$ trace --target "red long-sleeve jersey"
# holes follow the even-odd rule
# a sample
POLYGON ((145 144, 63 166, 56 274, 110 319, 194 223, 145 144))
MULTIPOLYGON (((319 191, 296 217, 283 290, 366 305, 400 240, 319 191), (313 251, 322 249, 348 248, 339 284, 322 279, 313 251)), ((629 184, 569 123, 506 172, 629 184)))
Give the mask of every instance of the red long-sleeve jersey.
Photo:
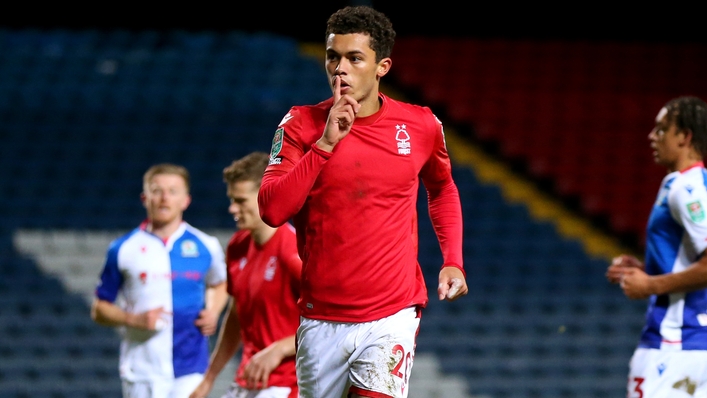
POLYGON ((459 194, 451 174, 451 166, 445 145, 442 125, 429 108, 404 103, 380 94, 381 109, 373 115, 356 119, 349 134, 335 146, 331 154, 313 145, 322 136, 333 98, 312 106, 294 106, 284 117, 275 134, 268 167, 264 175, 258 198, 262 218, 269 225, 278 226, 292 219, 297 233, 298 250, 303 263, 301 294, 298 304, 302 315, 309 318, 342 322, 365 322, 383 318, 409 306, 426 306, 428 299, 424 280, 417 258, 417 219, 416 204, 420 178, 427 190, 430 216, 442 250, 444 266, 452 266, 463 270, 462 249, 462 221, 459 194))
MULTIPOLYGON (((277 230, 273 236, 263 245, 257 244, 249 231, 237 231, 232 237, 226 249, 226 260, 228 267, 228 278, 227 291, 234 298, 241 330, 241 339, 243 346, 239 368, 233 380, 242 386, 246 386, 244 372, 253 355, 279 340, 295 334, 299 323, 298 309, 296 302, 299 296, 301 269, 301 261, 298 255, 295 242, 295 234, 291 226, 287 224, 277 230)), ((269 375, 268 386, 292 387, 296 396, 297 385, 294 355, 284 359, 269 375)))

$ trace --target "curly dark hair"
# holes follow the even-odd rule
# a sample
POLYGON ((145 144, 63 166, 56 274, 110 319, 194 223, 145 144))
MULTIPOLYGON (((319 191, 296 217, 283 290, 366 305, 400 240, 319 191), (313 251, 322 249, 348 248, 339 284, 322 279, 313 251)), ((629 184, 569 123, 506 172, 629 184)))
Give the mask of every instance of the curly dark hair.
POLYGON ((370 47, 376 54, 376 63, 385 58, 390 57, 393 48, 395 36, 396 35, 391 22, 386 15, 368 6, 348 6, 337 11, 329 17, 327 24, 325 40, 332 34, 350 34, 355 33, 368 34, 370 37, 370 47))
POLYGON ((225 183, 230 184, 237 182, 249 181, 253 181, 257 187, 260 187, 264 171, 268 165, 269 159, 269 155, 263 152, 253 152, 237 160, 235 160, 223 170, 223 179, 225 183))
POLYGON ((707 104, 702 99, 692 96, 681 96, 668 101, 665 106, 668 112, 668 122, 674 122, 678 130, 688 130, 692 132, 692 142, 693 146, 700 154, 704 158, 707 154, 707 104))

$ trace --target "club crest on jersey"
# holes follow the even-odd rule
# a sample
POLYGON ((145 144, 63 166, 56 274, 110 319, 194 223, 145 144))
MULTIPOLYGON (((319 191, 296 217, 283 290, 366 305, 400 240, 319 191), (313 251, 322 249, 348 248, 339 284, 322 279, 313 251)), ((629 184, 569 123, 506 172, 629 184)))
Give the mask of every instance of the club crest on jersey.
POLYGON ((276 156, 281 152, 284 136, 284 128, 278 128, 275 133, 273 140, 269 160, 269 165, 277 164, 281 163, 282 159, 276 156))
POLYGON ((246 259, 245 257, 241 259, 239 263, 239 270, 242 270, 245 266, 247 262, 247 257, 246 259))
POLYGON ((686 204, 690 217, 693 222, 701 222, 705 220, 705 213, 700 201, 696 201, 686 204))
POLYGON ((410 137, 406 130, 406 124, 396 125, 396 137, 397 142, 398 154, 403 155, 410 155, 411 151, 410 137))
POLYGON ((181 247, 181 253, 182 257, 196 257, 199 255, 198 248, 195 242, 191 240, 186 240, 181 243, 180 249, 181 247))
POLYGON ((273 256, 271 256, 265 268, 264 279, 267 281, 272 281, 274 277, 277 266, 277 257, 273 256))

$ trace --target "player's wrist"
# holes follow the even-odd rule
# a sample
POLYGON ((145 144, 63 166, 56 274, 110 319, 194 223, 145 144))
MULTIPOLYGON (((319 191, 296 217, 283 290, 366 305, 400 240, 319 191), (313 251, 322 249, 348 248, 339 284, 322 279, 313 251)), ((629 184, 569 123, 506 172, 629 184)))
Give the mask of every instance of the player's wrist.
POLYGON ((129 312, 125 312, 124 325, 128 327, 135 327, 136 319, 136 315, 132 313, 129 312))
POLYGON ((219 374, 211 369, 213 368, 209 368, 206 373, 205 373, 202 381, 202 385, 206 385, 209 390, 211 389, 211 386, 216 379, 216 378, 219 374))
POLYGON ((657 276, 653 276, 649 275, 646 282, 646 288, 648 295, 661 295, 670 293, 670 289, 667 284, 665 278, 661 278, 657 276))
POLYGON ((332 143, 328 140, 322 137, 315 144, 318 148, 322 150, 330 153, 334 151, 333 150, 335 143, 332 143))

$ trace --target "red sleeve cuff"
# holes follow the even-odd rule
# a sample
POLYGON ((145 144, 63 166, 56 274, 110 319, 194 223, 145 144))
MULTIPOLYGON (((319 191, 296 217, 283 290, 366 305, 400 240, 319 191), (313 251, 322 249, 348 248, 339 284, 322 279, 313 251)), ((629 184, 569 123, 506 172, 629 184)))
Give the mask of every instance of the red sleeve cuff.
POLYGON ((315 153, 328 160, 333 154, 333 153, 325 151, 320 148, 315 144, 314 143, 311 147, 312 151, 315 153))

